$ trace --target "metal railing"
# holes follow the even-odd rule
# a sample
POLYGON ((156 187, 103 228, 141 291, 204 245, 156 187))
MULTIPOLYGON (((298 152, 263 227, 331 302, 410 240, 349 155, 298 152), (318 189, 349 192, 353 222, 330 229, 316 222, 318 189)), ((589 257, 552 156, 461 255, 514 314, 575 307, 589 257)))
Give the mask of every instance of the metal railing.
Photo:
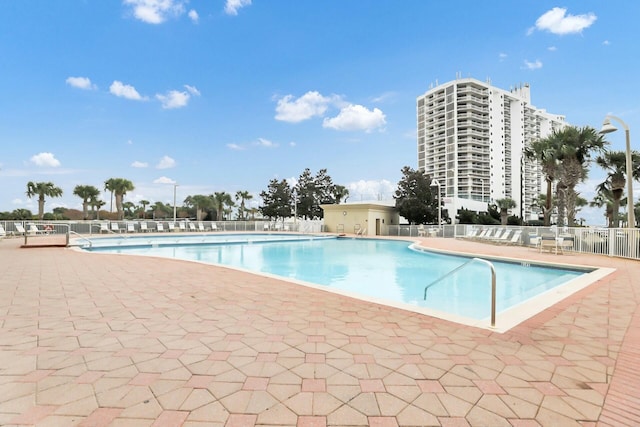
POLYGON ((496 319, 496 273, 494 265, 490 261, 480 258, 472 258, 461 265, 450 271, 429 284, 425 287, 424 292, 424 300, 426 300, 427 296, 428 289, 441 281, 467 266, 468 265, 473 262, 481 262, 485 264, 490 267, 491 273, 491 327, 495 327, 496 319))
POLYGON ((518 241, 508 243, 521 246, 536 246, 531 242, 544 235, 550 235, 558 239, 572 240, 572 245, 563 247, 564 252, 571 252, 619 257, 640 260, 640 228, 611 228, 589 227, 567 227, 515 226, 468 224, 457 224, 440 226, 434 225, 422 225, 390 225, 387 233, 391 236, 420 237, 426 236, 423 229, 427 230, 426 237, 463 238, 479 241, 498 243, 492 240, 478 237, 479 232, 473 235, 473 231, 507 229, 513 232, 520 229, 520 237, 518 241))

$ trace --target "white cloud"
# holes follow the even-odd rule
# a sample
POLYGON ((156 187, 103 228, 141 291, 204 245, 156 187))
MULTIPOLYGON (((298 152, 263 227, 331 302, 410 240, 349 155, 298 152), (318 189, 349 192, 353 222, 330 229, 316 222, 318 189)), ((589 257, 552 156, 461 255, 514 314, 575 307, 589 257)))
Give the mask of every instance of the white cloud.
POLYGON ((315 116, 322 116, 325 112, 333 98, 322 96, 318 91, 310 91, 299 98, 294 100, 293 95, 286 95, 277 102, 275 119, 282 121, 294 123, 300 122, 311 118, 315 116))
POLYGON ((123 0, 123 3, 132 7, 134 17, 141 21, 152 24, 159 24, 163 22, 171 16, 178 16, 184 13, 184 0, 123 0))
POLYGON ((166 155, 161 158, 159 162, 156 166, 157 169, 166 169, 175 167, 176 163, 174 159, 166 155))
POLYGON ((364 130, 370 132, 375 129, 382 130, 386 122, 384 113, 380 109, 376 108, 370 110, 361 105, 349 105, 341 109, 340 113, 336 117, 330 118, 325 118, 323 122, 323 127, 330 128, 341 131, 347 131, 364 130))
POLYGON ((197 11, 193 10, 193 9, 188 12, 188 17, 195 23, 197 23, 199 20, 199 16, 197 12, 197 11))
POLYGON ((602 44, 606 46, 610 45, 610 41, 608 40, 604 40, 602 44))
POLYGON ((258 138, 258 140, 256 143, 256 145, 268 148, 273 148, 278 147, 278 144, 275 143, 269 140, 262 138, 258 138))
POLYGON ((396 187, 390 181, 383 179, 378 181, 374 180, 361 180, 347 184, 346 186, 349 191, 349 195, 348 202, 355 202, 379 200, 392 200, 396 187))
POLYGON ((524 68, 531 70, 533 70, 542 68, 543 65, 541 61, 539 60, 537 60, 533 62, 527 61, 529 60, 524 60, 524 68))
POLYGON ((579 15, 575 15, 567 14, 567 8, 555 7, 546 12, 536 20, 535 27, 529 30, 529 35, 536 29, 542 31, 547 31, 554 34, 561 35, 580 33, 585 29, 589 27, 596 21, 597 17, 595 14, 591 13, 579 15))
POLYGON ((509 56, 505 53, 501 53, 503 52, 499 53, 499 60, 502 61, 503 61, 509 56))
POLYGON ((162 108, 167 109, 172 109, 185 107, 188 103, 192 95, 199 96, 200 92, 195 87, 187 85, 183 86, 188 90, 184 91, 170 90, 166 95, 156 94, 156 98, 162 103, 162 108))
POLYGON ((121 82, 116 80, 111 84, 110 89, 110 93, 116 96, 121 97, 132 100, 145 100, 145 98, 140 95, 134 87, 130 85, 126 85, 121 82))
POLYGON ((229 149, 239 151, 244 150, 246 149, 242 146, 234 143, 228 143, 227 146, 229 149))
POLYGON ((555 46, 549 46, 547 49, 547 50, 552 51, 556 51, 557 49, 557 47, 555 46))
POLYGON ((225 13, 229 14, 230 15, 234 15, 234 16, 238 14, 238 9, 248 6, 252 4, 252 0, 227 0, 225 6, 225 13))
POLYGON ((153 181, 154 184, 175 184, 176 182, 176 181, 167 177, 163 176, 153 181))
POLYGON ((61 165, 60 161, 55 158, 54 154, 47 152, 43 152, 30 157, 30 161, 36 165, 42 167, 58 167, 61 165))
POLYGON ((85 90, 92 90, 97 88, 97 86, 91 83, 90 79, 86 77, 69 77, 65 80, 67 84, 73 87, 85 90))
POLYGON ((146 168, 148 167, 148 163, 146 162, 134 161, 131 165, 131 167, 138 168, 146 168))
POLYGON ((289 146, 294 147, 297 145, 296 142, 292 141, 290 143, 289 141, 289 146))

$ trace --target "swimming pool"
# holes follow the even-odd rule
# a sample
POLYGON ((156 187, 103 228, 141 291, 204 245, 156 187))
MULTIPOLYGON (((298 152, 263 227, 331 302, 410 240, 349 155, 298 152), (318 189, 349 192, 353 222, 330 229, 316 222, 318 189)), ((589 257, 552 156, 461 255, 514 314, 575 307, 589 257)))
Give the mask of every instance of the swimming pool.
MULTIPOLYGON (((444 317, 470 324, 485 323, 490 315, 491 276, 489 267, 481 263, 473 263, 435 283, 433 283, 471 258, 415 249, 408 241, 373 239, 361 239, 311 236, 290 234, 210 234, 210 242, 200 242, 203 236, 132 237, 129 243, 114 245, 114 241, 126 239, 95 239, 91 251, 166 257, 223 265, 248 271, 272 275, 331 289, 349 295, 386 303, 404 308, 408 306, 432 312, 445 313, 444 317), (425 301, 424 292, 426 285, 432 285, 425 301)), ((493 260, 497 275, 497 312, 522 311, 522 306, 530 300, 544 296, 551 301, 547 294, 592 273, 593 269, 546 266, 523 262, 512 262, 493 260)))

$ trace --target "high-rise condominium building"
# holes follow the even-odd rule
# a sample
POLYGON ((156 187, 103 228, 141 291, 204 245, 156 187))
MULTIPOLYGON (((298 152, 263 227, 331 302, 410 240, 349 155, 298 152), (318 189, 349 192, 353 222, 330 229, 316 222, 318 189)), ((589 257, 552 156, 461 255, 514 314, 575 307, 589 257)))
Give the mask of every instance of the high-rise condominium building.
POLYGON ((529 84, 524 84, 507 91, 472 78, 460 78, 441 85, 437 84, 424 94, 417 98, 417 134, 418 168, 431 176, 439 187, 444 204, 451 218, 455 217, 454 213, 463 208, 479 212, 486 212, 487 204, 502 198, 512 198, 518 205, 510 212, 526 220, 538 218, 538 210, 532 207, 533 202, 544 189, 544 180, 539 163, 525 158, 522 150, 531 142, 544 137, 566 125, 564 116, 552 114, 531 105, 529 84))

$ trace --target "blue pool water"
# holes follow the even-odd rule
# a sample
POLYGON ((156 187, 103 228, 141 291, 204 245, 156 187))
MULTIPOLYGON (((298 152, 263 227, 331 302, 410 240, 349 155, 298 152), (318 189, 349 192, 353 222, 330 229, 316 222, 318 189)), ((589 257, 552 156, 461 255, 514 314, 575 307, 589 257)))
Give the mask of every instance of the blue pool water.
MULTIPOLYGON (((272 274, 354 293, 364 296, 384 299, 437 310, 474 319, 485 319, 490 315, 491 275, 488 266, 480 262, 473 263, 429 287, 427 299, 423 300, 425 287, 471 258, 411 249, 408 241, 316 237, 291 234, 217 234, 205 236, 212 242, 203 243, 204 235, 192 236, 141 237, 96 239, 91 250, 97 252, 145 255, 191 260, 240 268, 251 271, 272 274)), ((497 313, 505 310, 589 272, 585 270, 538 266, 533 264, 493 261, 497 275, 497 313)))

